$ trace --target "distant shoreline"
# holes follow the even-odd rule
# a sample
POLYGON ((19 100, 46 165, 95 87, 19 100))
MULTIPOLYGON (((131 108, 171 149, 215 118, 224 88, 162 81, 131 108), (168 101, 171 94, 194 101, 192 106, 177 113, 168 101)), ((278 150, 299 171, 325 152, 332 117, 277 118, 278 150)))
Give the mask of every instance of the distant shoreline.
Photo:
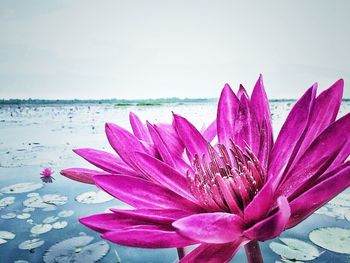
MULTIPOLYGON (((136 100, 114 99, 88 100, 72 99, 74 100, 59 100, 37 99, 4 99, 0 100, 0 105, 68 105, 87 104, 91 105, 100 104, 113 104, 116 106, 158 106, 164 104, 199 103, 216 103, 218 100, 218 98, 187 98, 183 99, 177 98, 161 98, 159 99, 146 99, 136 100)), ((296 101, 296 99, 271 99, 270 102, 292 102, 296 101)), ((350 99, 347 98, 342 101, 350 101, 350 99)))

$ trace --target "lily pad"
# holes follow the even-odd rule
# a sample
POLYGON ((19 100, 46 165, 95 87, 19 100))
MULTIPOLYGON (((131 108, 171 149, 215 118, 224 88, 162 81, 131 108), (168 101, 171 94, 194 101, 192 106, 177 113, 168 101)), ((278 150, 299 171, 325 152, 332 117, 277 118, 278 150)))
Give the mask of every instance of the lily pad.
POLYGON ((39 196, 34 196, 24 200, 23 205, 27 207, 35 208, 39 208, 46 209, 44 208, 54 207, 58 205, 62 205, 68 202, 68 197, 56 194, 45 194, 47 195, 39 196))
POLYGON ((0 210, 14 203, 15 201, 15 197, 11 196, 7 197, 0 199, 0 210))
POLYGON ((35 239, 29 240, 27 240, 19 244, 19 249, 26 250, 31 250, 41 246, 46 242, 40 239, 36 238, 35 239))
POLYGON ((94 204, 108 202, 115 198, 103 191, 99 191, 95 192, 94 191, 90 191, 80 194, 74 199, 80 203, 89 204, 94 204))
POLYGON ((322 227, 324 228, 319 228, 312 231, 309 235, 310 240, 317 245, 330 251, 339 253, 350 254, 350 229, 348 229, 337 227, 322 227))
POLYGON ((12 219, 16 217, 16 213, 11 212, 3 215, 1 215, 2 220, 3 219, 12 219))
POLYGON ((57 222, 56 222, 53 224, 52 225, 53 228, 56 229, 61 229, 65 228, 68 224, 68 222, 66 221, 59 221, 57 222))
POLYGON ((102 258, 107 254, 109 250, 109 246, 107 242, 101 241, 90 244, 94 238, 90 236, 78 236, 60 242, 54 245, 48 249, 43 258, 45 263, 70 262, 72 263, 77 262, 92 263, 96 262, 102 258))
POLYGON ((34 192, 27 194, 27 197, 31 197, 38 196, 41 194, 34 192))
POLYGON ((269 245, 272 251, 284 258, 292 260, 301 260, 306 261, 313 260, 320 256, 321 253, 320 253, 316 247, 311 244, 305 242, 297 239, 291 238, 280 238, 280 239, 284 244, 279 243, 275 242, 271 242, 270 245, 269 245))
POLYGON ((7 241, 15 238, 15 234, 11 232, 7 231, 0 231, 0 244, 3 244, 7 242, 7 241))
POLYGON ((36 211, 34 210, 36 209, 31 207, 27 207, 22 210, 23 213, 28 213, 36 211))
POLYGON ((31 215, 28 213, 21 213, 23 214, 19 214, 18 213, 17 218, 23 220, 30 218, 31 215))
POLYGON ((350 207, 350 194, 345 193, 341 193, 334 198, 327 203, 331 205, 341 206, 345 206, 350 207))
POLYGON ((17 194, 21 193, 30 192, 39 189, 43 187, 43 184, 41 183, 26 182, 24 183, 20 183, 8 186, 1 189, 0 188, 0 192, 10 194, 17 194))
POLYGON ((52 225, 50 224, 40 224, 33 226, 30 231, 32 232, 31 233, 38 235, 43 234, 48 232, 52 229, 52 225))
POLYGON ((48 217, 43 220, 43 223, 48 224, 49 224, 53 223, 59 219, 59 217, 51 216, 48 217))
POLYGON ((65 217, 63 218, 68 217, 69 217, 73 215, 74 213, 74 211, 72 210, 64 210, 58 213, 59 218, 60 217, 65 217))

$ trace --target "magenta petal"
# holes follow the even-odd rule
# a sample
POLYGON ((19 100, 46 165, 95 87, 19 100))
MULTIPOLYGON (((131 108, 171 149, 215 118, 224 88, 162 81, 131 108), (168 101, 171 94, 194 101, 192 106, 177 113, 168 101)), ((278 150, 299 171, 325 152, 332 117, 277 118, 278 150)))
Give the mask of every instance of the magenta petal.
POLYGON ((117 156, 110 153, 99 150, 87 148, 82 148, 80 149, 74 149, 73 151, 80 156, 92 164, 101 169, 111 173, 123 174, 134 175, 138 176, 136 172, 133 170, 118 157, 117 156))
POLYGON ((190 212, 181 210, 173 209, 144 209, 126 210, 111 208, 110 210, 116 215, 120 218, 129 219, 133 219, 142 221, 147 222, 151 222, 155 224, 169 224, 178 219, 183 217, 188 216, 191 214, 190 212))
POLYGON ((217 127, 218 139, 220 143, 227 144, 229 143, 229 140, 234 138, 235 124, 236 116, 238 111, 239 105, 239 101, 238 99, 228 84, 225 85, 221 93, 218 105, 217 118, 217 127))
POLYGON ((94 179, 93 181, 93 176, 98 175, 109 175, 105 172, 88 169, 82 168, 69 168, 67 169, 61 170, 61 174, 66 177, 79 182, 90 184, 95 184, 94 179))
POLYGON ((345 167, 339 171, 326 179, 321 181, 316 185, 307 191, 302 194, 290 203, 291 211, 291 216, 289 221, 287 227, 290 228, 296 225, 303 220, 309 216, 315 211, 326 203, 338 194, 345 189, 350 186, 350 161, 349 163, 342 165, 345 167))
POLYGON ((195 201, 195 200, 189 189, 188 179, 168 165, 148 155, 141 153, 136 153, 135 156, 136 157, 141 169, 147 174, 149 178, 161 185, 176 193, 181 196, 185 197, 185 198, 190 200, 195 201))
POLYGON ((350 151, 350 113, 349 113, 332 124, 318 136, 294 166, 292 170, 286 175, 286 179, 278 189, 278 192, 287 196, 291 195, 301 187, 309 180, 319 176, 329 168, 331 164, 333 164, 335 159, 338 158, 339 162, 335 164, 338 165, 344 161, 349 155, 350 151), (339 153, 342 148, 347 149, 340 155, 339 153))
POLYGON ((344 80, 340 79, 329 88, 323 92, 317 97, 315 101, 315 105, 310 118, 310 124, 296 159, 298 159, 310 145, 315 138, 336 119, 337 114, 339 110, 342 99, 344 80))
POLYGON ((137 138, 146 142, 151 142, 150 137, 147 130, 137 115, 132 112, 130 112, 129 117, 131 126, 134 134, 137 138))
POLYGON ((242 84, 241 83, 237 92, 237 96, 240 101, 242 97, 245 96, 249 101, 249 97, 248 94, 246 90, 242 84))
POLYGON ((217 121, 215 120, 202 132, 203 136, 207 142, 211 142, 215 137, 217 133, 217 121))
POLYGON ((308 125, 309 116, 313 107, 316 90, 317 85, 315 84, 298 100, 292 109, 287 118, 278 136, 275 144, 271 151, 270 158, 270 162, 268 172, 269 177, 273 178, 273 184, 276 188, 283 176, 283 169, 292 161, 296 154, 303 139, 304 134, 306 129, 308 125))
POLYGON ((270 210, 274 202, 274 194, 272 182, 270 179, 257 194, 244 210, 244 219, 247 223, 251 224, 256 222, 265 217, 270 210))
POLYGON ((161 157, 163 161, 173 167, 176 167, 176 163, 172 155, 169 151, 167 146, 157 131, 151 124, 147 122, 147 127, 148 129, 153 142, 161 157))
POLYGON ((202 157, 202 154, 207 154, 207 143, 206 141, 198 130, 187 120, 179 115, 173 114, 176 127, 178 133, 181 139, 189 153, 191 158, 194 158, 194 155, 197 154, 202 157))
POLYGON ((187 255, 182 259, 181 259, 179 263, 194 263, 198 262, 198 263, 202 262, 211 263, 225 263, 230 261, 230 260, 237 252, 246 242, 242 238, 238 238, 238 239, 231 243, 221 244, 202 244, 187 255))
POLYGON ((290 211, 290 207, 287 200, 285 196, 280 196, 277 200, 277 211, 265 219, 257 223, 248 229, 244 231, 244 235, 251 240, 256 240, 263 241, 274 238, 280 235, 281 232, 285 229, 291 213, 290 211))
POLYGON ((250 103, 247 96, 243 93, 240 99, 239 107, 238 112, 236 116, 234 131, 234 136, 233 138, 234 142, 242 148, 244 148, 246 143, 248 144, 255 154, 258 154, 258 149, 260 145, 260 134, 258 124, 255 115, 250 108, 250 103))
POLYGON ((197 214, 182 218, 174 222, 173 225, 178 231, 180 234, 197 241, 201 242, 218 244, 232 242, 238 238, 242 236, 243 221, 242 218, 234 214, 219 212, 215 213, 209 213, 197 214))
POLYGON ((119 155, 123 160, 126 163, 136 170, 138 169, 134 162, 133 152, 135 151, 142 152, 146 152, 152 154, 151 152, 146 150, 146 149, 142 144, 136 137, 126 130, 122 128, 117 125, 109 123, 106 123, 105 128, 107 137, 110 143, 113 148, 119 155))
POLYGON ((272 129, 271 116, 269 107, 269 103, 264 87, 262 75, 260 75, 258 80, 255 85, 251 98, 251 110, 255 115, 256 119, 258 123, 260 133, 259 146, 259 150, 257 156, 259 160, 263 165, 263 167, 266 167, 269 154, 273 145, 273 134, 272 129))
POLYGON ((118 199, 136 208, 171 208, 192 211, 198 211, 199 208, 191 202, 186 199, 163 187, 146 180, 139 178, 123 175, 117 175, 113 176, 94 176, 95 184, 97 185, 110 194, 114 196, 118 199))
POLYGON ((132 229, 125 228, 125 229, 117 231, 108 232, 102 235, 102 237, 115 243, 126 246, 146 248, 166 248, 183 247, 191 245, 195 243, 195 242, 184 237, 178 234, 174 231, 169 231, 153 229, 132 229))
POLYGON ((172 125, 166 124, 159 124, 153 125, 155 129, 158 133, 164 142, 166 140, 166 144, 169 151, 173 156, 181 157, 184 150, 184 146, 176 130, 174 122, 172 125))

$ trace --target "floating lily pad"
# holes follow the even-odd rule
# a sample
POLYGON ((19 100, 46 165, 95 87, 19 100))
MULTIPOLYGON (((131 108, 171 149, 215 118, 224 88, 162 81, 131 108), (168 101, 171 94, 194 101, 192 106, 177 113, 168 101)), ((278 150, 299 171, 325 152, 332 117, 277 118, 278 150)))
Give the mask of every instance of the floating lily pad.
POLYGON ((109 246, 107 242, 101 241, 94 243, 90 244, 94 238, 90 236, 78 236, 60 242, 54 245, 48 249, 43 258, 45 263, 68 262, 74 263, 75 262, 93 263, 96 262, 102 258, 107 254, 109 250, 109 246))
POLYGON ((74 211, 72 210, 64 210, 58 213, 59 218, 60 217, 69 217, 73 215, 74 213, 74 211))
POLYGON ((46 242, 40 239, 36 238, 35 239, 29 240, 27 240, 19 244, 19 249, 26 250, 31 250, 41 246, 46 242))
POLYGON ((75 200, 81 203, 88 204, 94 204, 108 202, 115 198, 103 191, 99 191, 95 192, 94 191, 90 191, 81 194, 76 197, 75 200))
POLYGON ((316 247, 310 244, 300 240, 292 238, 280 238, 280 239, 284 244, 279 243, 275 242, 271 242, 269 246, 272 250, 274 252, 284 258, 292 260, 301 260, 306 261, 313 260, 320 256, 321 253, 320 253, 316 247))
POLYGON ((52 225, 50 224, 40 224, 33 226, 30 231, 32 232, 31 233, 38 235, 43 234, 48 232, 52 229, 52 225))
POLYGON ((30 218, 31 215, 28 213, 21 213, 23 214, 19 214, 18 213, 17 218, 23 220, 30 218))
POLYGON ((14 263, 30 263, 28 261, 24 260, 15 260, 14 263))
POLYGON ((56 222, 53 224, 52 225, 53 228, 56 229, 61 229, 65 228, 68 224, 68 222, 66 221, 59 221, 57 222, 56 222))
POLYGON ((35 208, 31 207, 27 207, 22 210, 23 213, 28 213, 36 211, 35 210, 35 208))
POLYGON ((23 202, 23 205, 27 207, 35 208, 39 208, 46 209, 44 208, 54 207, 58 205, 62 205, 66 203, 68 201, 68 197, 56 194, 45 194, 47 195, 39 196, 34 196, 27 199, 23 202))
POLYGON ((341 193, 334 198, 327 203, 331 205, 341 206, 345 206, 350 207, 350 194, 345 193, 341 193))
POLYGON ((11 196, 7 197, 0 199, 0 210, 14 203, 15 201, 15 197, 11 196))
POLYGON ((59 218, 60 217, 50 216, 46 218, 43 220, 43 223, 48 224, 50 224, 58 220, 59 218))
POLYGON ((15 194, 29 192, 39 189, 43 187, 43 184, 41 183, 26 182, 24 183, 20 183, 8 186, 1 189, 0 188, 0 192, 10 194, 15 194))
POLYGON ((16 213, 11 212, 3 215, 1 215, 2 220, 3 219, 12 219, 16 217, 16 213))
POLYGON ((328 250, 339 253, 350 254, 350 229, 341 228, 339 227, 322 227, 324 228, 319 228, 312 231, 309 235, 310 240, 317 245, 328 250))
POLYGON ((11 232, 7 231, 0 231, 0 244, 3 244, 7 242, 7 241, 15 238, 15 234, 11 232))

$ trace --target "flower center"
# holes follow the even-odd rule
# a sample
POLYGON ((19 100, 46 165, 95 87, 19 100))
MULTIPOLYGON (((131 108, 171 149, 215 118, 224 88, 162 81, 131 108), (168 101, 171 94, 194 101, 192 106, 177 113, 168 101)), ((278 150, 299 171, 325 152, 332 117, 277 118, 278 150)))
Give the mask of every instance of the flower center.
POLYGON ((229 148, 222 144, 217 144, 217 151, 208 143, 208 156, 204 155, 201 158, 197 155, 195 155, 193 163, 194 174, 191 178, 188 174, 190 189, 195 198, 201 203, 201 205, 210 211, 225 211, 235 213, 240 213, 249 203, 265 183, 265 175, 260 163, 254 154, 247 145, 244 153, 239 146, 231 141, 231 147, 229 148))

